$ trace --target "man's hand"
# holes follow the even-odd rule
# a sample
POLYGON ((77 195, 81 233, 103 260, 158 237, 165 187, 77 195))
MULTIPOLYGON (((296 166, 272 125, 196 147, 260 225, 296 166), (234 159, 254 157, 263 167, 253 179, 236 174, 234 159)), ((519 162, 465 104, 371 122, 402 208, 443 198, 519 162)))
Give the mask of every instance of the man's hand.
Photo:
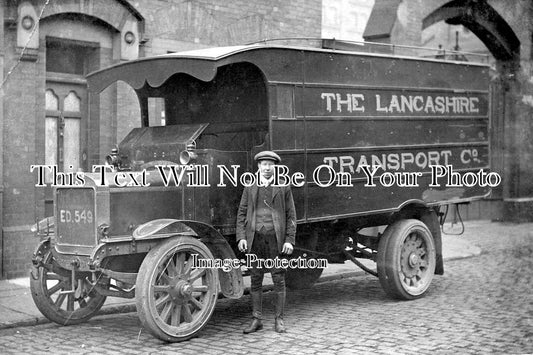
POLYGON ((242 252, 246 252, 247 250, 247 241, 245 239, 241 239, 238 243, 238 249, 242 252))
POLYGON ((293 250, 294 249, 292 244, 288 242, 285 242, 283 246, 282 253, 285 254, 289 255, 292 254, 293 250))

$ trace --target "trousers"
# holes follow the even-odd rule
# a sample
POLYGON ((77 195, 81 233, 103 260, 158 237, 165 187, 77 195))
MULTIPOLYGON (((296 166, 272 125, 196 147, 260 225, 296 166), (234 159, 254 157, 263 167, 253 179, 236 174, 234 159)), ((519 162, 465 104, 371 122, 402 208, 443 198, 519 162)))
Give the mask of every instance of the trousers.
MULTIPOLYGON (((265 268, 265 264, 261 265, 257 262, 252 264, 250 269, 251 281, 251 292, 258 292, 262 291, 262 285, 265 273, 271 272, 275 292, 281 292, 285 291, 285 280, 286 268, 265 268)), ((273 259, 277 257, 282 258, 279 254, 276 235, 274 230, 265 230, 264 228, 260 231, 256 231, 254 235, 253 245, 252 243, 251 253, 256 255, 258 259, 273 259)))

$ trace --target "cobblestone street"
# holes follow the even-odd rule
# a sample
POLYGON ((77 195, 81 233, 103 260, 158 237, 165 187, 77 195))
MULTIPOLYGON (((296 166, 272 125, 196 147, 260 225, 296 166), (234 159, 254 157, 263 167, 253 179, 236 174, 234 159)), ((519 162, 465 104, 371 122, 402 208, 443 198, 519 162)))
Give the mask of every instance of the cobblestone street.
POLYGON ((445 262, 445 276, 436 276, 425 298, 413 301, 398 301, 389 299, 381 289, 378 279, 371 276, 364 276, 317 284, 310 290, 289 293, 285 322, 289 332, 282 336, 273 331, 273 295, 265 294, 265 329, 252 335, 242 335, 242 328, 248 322, 251 310, 248 295, 239 300, 220 300, 209 324, 199 337, 183 343, 169 344, 157 340, 141 328, 136 313, 95 317, 87 323, 79 326, 61 327, 54 324, 2 330, 0 334, 0 347, 2 353, 52 353, 56 354, 77 353, 117 353, 192 354, 201 353, 256 354, 296 353, 305 354, 348 354, 383 353, 387 354, 474 353, 533 353, 533 299, 531 292, 533 273, 533 236, 530 230, 515 234, 507 233, 505 225, 499 225, 503 232, 489 238, 473 234, 465 236, 473 243, 482 247, 482 256, 445 262))

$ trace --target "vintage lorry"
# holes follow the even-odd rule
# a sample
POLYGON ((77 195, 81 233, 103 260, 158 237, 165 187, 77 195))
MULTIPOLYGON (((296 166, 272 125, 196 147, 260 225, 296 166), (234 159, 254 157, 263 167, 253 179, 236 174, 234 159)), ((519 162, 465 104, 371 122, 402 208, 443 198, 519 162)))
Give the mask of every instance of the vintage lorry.
MULTIPOLYGON (((257 169, 252 156, 263 149, 276 150, 289 170, 305 177, 292 187, 298 220, 295 258, 321 258, 340 263, 350 259, 378 277, 385 292, 399 299, 413 299, 424 295, 435 274, 443 274, 442 249, 439 208, 446 205, 471 201, 488 195, 496 177, 489 175, 489 134, 488 65, 321 48, 264 43, 242 46, 204 49, 125 62, 89 75, 87 84, 93 98, 119 80, 129 85, 136 93, 140 107, 141 128, 134 128, 106 159, 116 170, 102 169, 82 175, 81 183, 54 187, 54 216, 37 223, 38 234, 42 239, 34 254, 31 275, 32 295, 38 308, 47 318, 64 326, 85 321, 98 311, 108 296, 134 298, 142 325, 156 337, 171 342, 186 340, 198 333, 209 320, 220 293, 231 299, 243 296, 243 271, 239 268, 223 269, 193 267, 193 258, 205 260, 226 260, 244 257, 236 250, 235 231, 236 214, 243 187, 239 176, 257 169), (164 109, 165 126, 150 127, 150 101, 156 97, 164 109), (377 271, 370 270, 357 260, 363 258, 377 262, 377 271), (387 226, 383 233, 359 233, 366 227, 387 226), (179 183, 172 179, 172 171, 179 173, 183 168, 187 177, 179 183)), ((322 269, 288 269, 287 282, 290 288, 308 287, 321 275, 322 269)))

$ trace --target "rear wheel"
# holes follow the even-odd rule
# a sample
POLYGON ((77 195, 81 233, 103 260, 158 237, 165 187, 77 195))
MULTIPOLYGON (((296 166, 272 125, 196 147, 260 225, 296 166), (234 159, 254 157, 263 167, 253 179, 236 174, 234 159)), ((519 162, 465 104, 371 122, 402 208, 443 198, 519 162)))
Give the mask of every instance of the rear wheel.
POLYGON ((200 260, 213 260, 213 256, 209 249, 200 241, 191 237, 178 237, 164 242, 149 252, 141 265, 137 279, 136 288, 136 304, 139 317, 144 327, 148 329, 153 335, 160 339, 171 342, 177 342, 189 339, 197 334, 208 322, 214 310, 218 294, 218 270, 213 268, 193 268, 193 259, 200 260))
POLYGON ((38 268, 37 275, 30 274, 30 286, 32 297, 37 307, 44 316, 50 320, 61 325, 67 325, 78 324, 86 321, 96 314, 104 304, 106 297, 97 292, 89 281, 90 273, 77 273, 75 277, 74 289, 75 293, 64 293, 73 289, 71 271, 62 268, 56 263, 50 250, 47 248, 43 250, 42 263, 38 268))
POLYGON ((395 298, 408 300, 422 297, 427 290, 432 280, 435 271, 436 259, 434 242, 430 231, 424 223, 415 219, 408 219, 398 221, 387 227, 379 242, 377 258, 377 265, 379 280, 386 293, 395 298))

